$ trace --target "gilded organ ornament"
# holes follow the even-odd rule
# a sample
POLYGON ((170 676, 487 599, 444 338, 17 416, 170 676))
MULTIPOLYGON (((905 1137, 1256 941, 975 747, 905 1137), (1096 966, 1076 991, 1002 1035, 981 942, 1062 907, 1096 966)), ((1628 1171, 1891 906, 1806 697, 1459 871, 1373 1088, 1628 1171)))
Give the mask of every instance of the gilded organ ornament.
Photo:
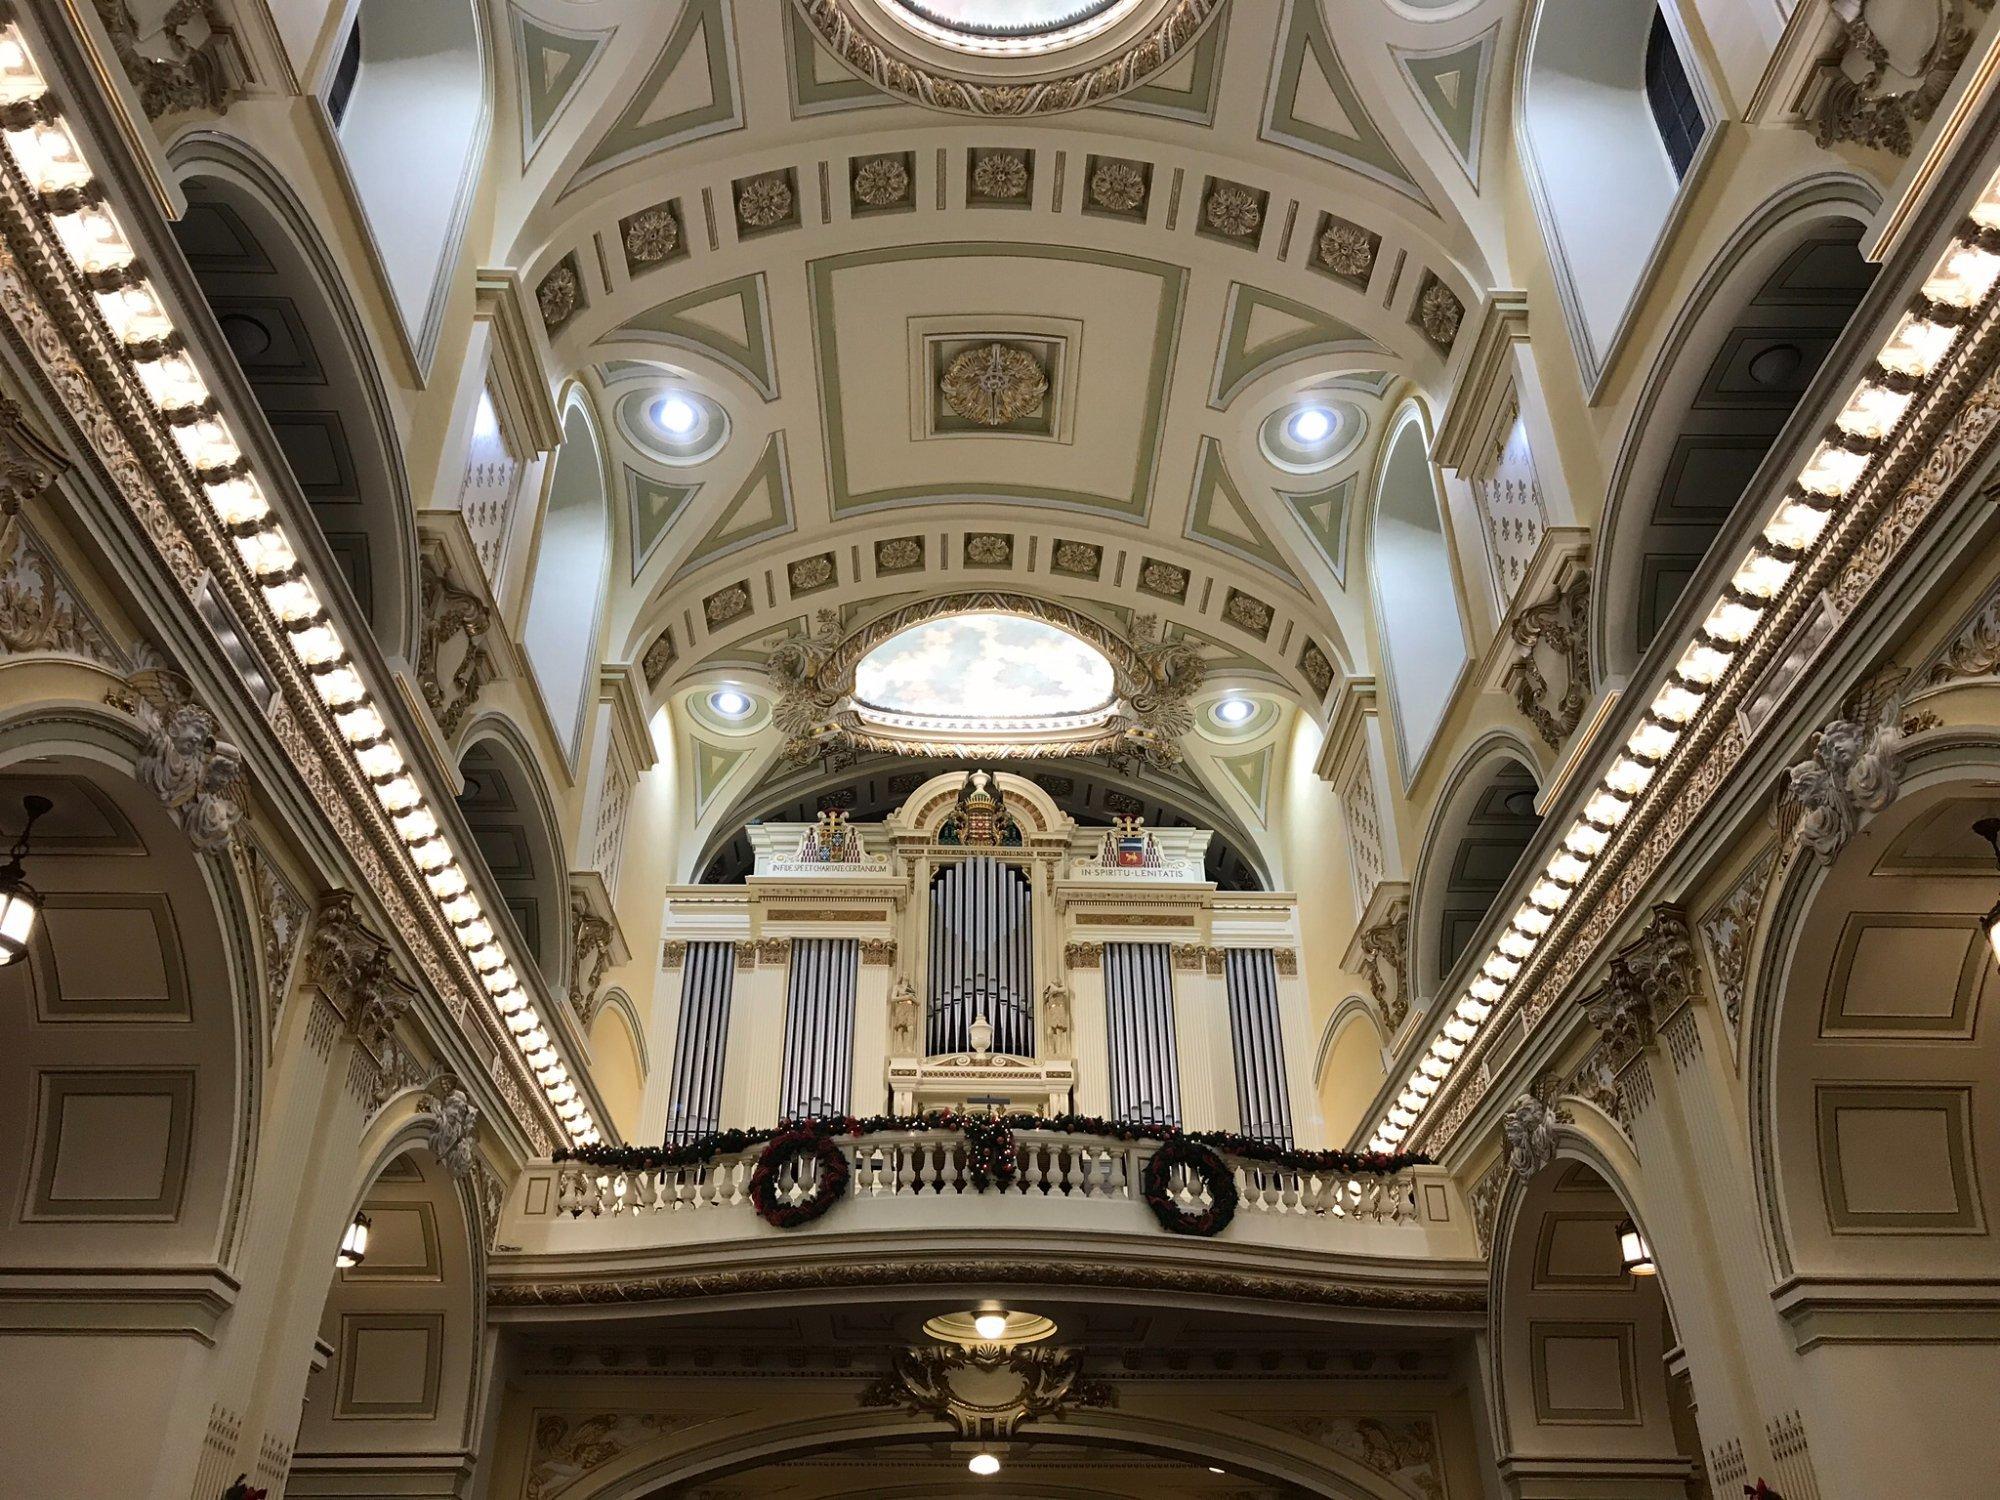
POLYGON ((1034 412, 1042 403, 1048 391, 1048 378, 1040 363, 1022 349, 996 342, 959 353, 947 366, 940 380, 941 395, 950 409, 960 417, 986 427, 1000 428, 1034 412))

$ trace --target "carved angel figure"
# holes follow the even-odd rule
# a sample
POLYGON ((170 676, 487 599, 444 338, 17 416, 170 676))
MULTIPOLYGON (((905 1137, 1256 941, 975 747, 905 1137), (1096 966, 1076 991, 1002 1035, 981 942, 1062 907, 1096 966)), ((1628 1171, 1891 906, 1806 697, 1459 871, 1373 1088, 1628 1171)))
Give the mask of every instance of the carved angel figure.
POLYGON ((163 665, 143 663, 112 696, 112 701, 133 715, 147 741, 136 768, 137 778, 154 792, 173 813, 195 848, 207 852, 226 846, 245 813, 241 783, 243 759, 240 749, 219 738, 217 720, 195 698, 186 677, 163 665))
POLYGON ((1052 1051, 1057 1056, 1067 1055, 1072 1015, 1072 998, 1068 987, 1059 983, 1049 983, 1042 993, 1041 1001, 1045 1027, 1049 1037, 1052 1051))
POLYGON ((796 760, 809 760, 819 743, 834 731, 832 719, 843 693, 829 690, 822 680, 823 670, 833 658, 843 636, 838 613, 831 610, 820 610, 816 616, 816 627, 811 635, 784 641, 770 654, 768 672, 781 697, 773 711, 773 724, 787 737, 786 753, 796 760))
POLYGON ((1502 1132, 1508 1148, 1508 1159, 1511 1170, 1524 1179, 1530 1178, 1553 1161, 1556 1147, 1555 1130, 1561 1119, 1555 1108, 1535 1095, 1523 1093, 1502 1117, 1502 1132))
POLYGON ((1782 799, 1802 809, 1796 835, 1801 846, 1812 849, 1823 862, 1831 860, 1859 828, 1864 816, 1883 810, 1896 800, 1902 771, 1901 732, 1892 706, 1872 729, 1847 718, 1831 720, 1818 734, 1811 757, 1789 768, 1782 799))
POLYGON ((432 1153, 455 1179, 463 1179, 473 1171, 476 1152, 476 1139, 479 1111, 462 1089, 452 1085, 432 1109, 429 1144, 432 1153))

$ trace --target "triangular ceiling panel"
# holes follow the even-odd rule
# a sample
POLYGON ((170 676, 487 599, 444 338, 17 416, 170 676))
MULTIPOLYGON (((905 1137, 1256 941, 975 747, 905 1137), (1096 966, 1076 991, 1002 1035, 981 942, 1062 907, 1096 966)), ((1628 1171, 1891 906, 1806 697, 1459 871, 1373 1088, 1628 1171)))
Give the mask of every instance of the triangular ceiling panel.
POLYGON ((636 581, 674 521, 700 488, 699 484, 681 485, 660 481, 628 468, 625 472, 632 551, 632 578, 636 581))
POLYGON ((1211 22, 1193 48, 1184 48, 1172 63, 1139 86, 1116 98, 1107 108, 1159 115, 1212 127, 1221 76, 1222 51, 1228 28, 1228 18, 1225 14, 1211 22))
POLYGON ((571 30, 536 19, 514 9, 515 45, 521 101, 522 151, 524 165, 534 157, 569 100, 579 90, 604 50, 614 31, 571 30))
POLYGON ((1207 542, 1270 571, 1297 588, 1298 581, 1226 471, 1219 447, 1213 438, 1203 438, 1185 531, 1189 539, 1207 542))
POLYGON ((626 338, 663 343, 715 357, 742 376, 768 401, 778 396, 765 281, 761 272, 705 288, 659 304, 633 318, 599 342, 614 343, 626 338))
POLYGON ((679 144, 742 126, 741 89, 737 74, 731 0, 688 0, 661 51, 633 90, 627 107, 594 146, 570 184, 571 188, 630 161, 679 144))
POLYGON ((795 526, 783 434, 773 433, 755 467, 684 563, 681 575, 736 550, 795 530, 795 526))
POLYGON ((1478 188, 1487 90, 1499 23, 1474 40, 1442 51, 1418 52, 1390 49, 1424 110, 1449 145, 1474 187, 1478 188))
POLYGON ((1308 492, 1278 492, 1330 567, 1340 585, 1345 586, 1346 539, 1351 497, 1357 480, 1352 474, 1326 489, 1308 492))
POLYGON ((1288 0, 1285 24, 1262 129, 1264 138, 1350 167, 1430 207, 1429 201, 1370 117, 1338 56, 1317 0, 1288 0))
POLYGON ((1216 761, 1231 783, 1241 792, 1260 824, 1268 824, 1268 804, 1273 746, 1267 745, 1260 750, 1232 756, 1217 756, 1216 761))
POLYGON ((791 109, 794 119, 831 111, 889 105, 895 101, 847 68, 818 38, 812 26, 798 6, 785 3, 787 68, 791 95, 791 109))
POLYGON ((749 747, 737 749, 714 744, 695 736, 690 736, 694 745, 693 770, 697 819, 703 816, 734 770, 750 753, 749 747))
POLYGON ((1385 353, 1381 346, 1351 325, 1309 306, 1241 283, 1233 283, 1224 320, 1210 402, 1215 409, 1225 409, 1245 386, 1268 369, 1304 357, 1353 352, 1385 353))

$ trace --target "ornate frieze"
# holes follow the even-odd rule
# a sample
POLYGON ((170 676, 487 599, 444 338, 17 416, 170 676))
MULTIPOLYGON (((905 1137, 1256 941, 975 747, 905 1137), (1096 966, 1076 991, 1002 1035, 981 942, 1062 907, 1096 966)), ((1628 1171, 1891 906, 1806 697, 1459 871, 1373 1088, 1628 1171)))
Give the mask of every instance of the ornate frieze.
POLYGON ((134 717, 146 741, 135 770, 137 779, 160 797, 195 848, 209 853, 228 846, 242 822, 247 806, 241 750, 221 738, 219 722, 208 708, 196 701, 189 679, 146 652, 139 667, 106 697, 109 703, 134 717))
POLYGON ((1072 941, 1065 945, 1065 968, 1071 970, 1100 968, 1102 962, 1103 944, 1098 942, 1072 941))
POLYGON ((1589 634, 1590 577, 1579 567, 1566 570, 1543 599, 1518 611, 1510 623, 1510 636, 1517 651, 1504 682, 1519 710, 1551 749, 1559 749, 1579 723, 1590 693, 1589 634), (1542 663, 1552 655, 1563 677, 1563 691, 1557 697, 1542 663))
POLYGON ((611 961, 614 934, 611 922, 595 910, 588 894, 582 889, 572 888, 569 899, 572 941, 570 958, 569 1001, 577 1016, 587 1027, 595 1015, 601 985, 611 961))
POLYGON ((466 719, 483 686, 498 675, 487 638, 492 618, 491 608, 476 594, 456 583, 443 539, 429 536, 421 545, 419 557, 423 618, 417 666, 418 682, 424 698, 446 739, 453 738, 466 719), (452 660, 448 677, 445 672, 446 660, 452 660))
POLYGON ((1982 12, 1990 10, 1993 0, 1831 0, 1831 8, 1842 24, 1838 42, 1820 64, 1826 81, 1811 114, 1816 141, 1823 148, 1845 140, 1907 156, 1918 130, 1931 119, 1966 58, 1982 12))
POLYGON ((15 518, 4 530, 5 557, 0 557, 0 647, 13 654, 57 653, 84 657, 122 673, 126 664, 25 521, 15 518))
POLYGON ((1398 897, 1391 905, 1383 920, 1361 932, 1359 941, 1372 997, 1386 1029, 1393 1034, 1401 1025, 1409 1009, 1409 968, 1408 957, 1410 922, 1409 902, 1398 897))
POLYGON ((1775 847, 1763 852, 1698 924, 1715 979, 1716 996, 1728 1026, 1732 1045, 1739 1034, 1750 954, 1755 941, 1759 920, 1779 854, 1775 847))
POLYGON ((865 938, 860 941, 860 961, 863 967, 893 967, 896 958, 897 946, 895 940, 879 938, 865 938))
POLYGON ((712 1418, 706 1413, 639 1411, 556 1412, 535 1412, 523 1500, 547 1500, 636 1447, 712 1418))

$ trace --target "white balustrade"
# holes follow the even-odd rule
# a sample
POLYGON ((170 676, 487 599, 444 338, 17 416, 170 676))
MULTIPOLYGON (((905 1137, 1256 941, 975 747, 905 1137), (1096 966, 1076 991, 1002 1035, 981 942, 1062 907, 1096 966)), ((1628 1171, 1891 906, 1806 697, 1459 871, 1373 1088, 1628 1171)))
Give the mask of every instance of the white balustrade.
MULTIPOLYGON (((967 1138, 957 1131, 883 1132, 836 1142, 850 1164, 849 1195, 861 1199, 984 1194, 1127 1201, 1141 1198, 1144 1172, 1157 1146, 1147 1141, 1125 1142, 1053 1132, 1014 1131, 1014 1172, 1008 1180, 974 1181, 967 1138)), ((559 1217, 691 1212, 749 1206, 749 1184, 761 1147, 696 1164, 621 1171, 571 1161, 560 1165, 554 1206, 559 1217)), ((1402 1225, 1418 1218, 1414 1172, 1353 1177, 1300 1171, 1219 1153, 1237 1188, 1239 1213, 1402 1225)), ((814 1157, 801 1152, 779 1172, 776 1187, 779 1202, 793 1206, 810 1196, 818 1181, 814 1157)), ((1185 1214, 1201 1215, 1213 1204, 1203 1179, 1184 1166, 1168 1172, 1168 1196, 1185 1214)))

